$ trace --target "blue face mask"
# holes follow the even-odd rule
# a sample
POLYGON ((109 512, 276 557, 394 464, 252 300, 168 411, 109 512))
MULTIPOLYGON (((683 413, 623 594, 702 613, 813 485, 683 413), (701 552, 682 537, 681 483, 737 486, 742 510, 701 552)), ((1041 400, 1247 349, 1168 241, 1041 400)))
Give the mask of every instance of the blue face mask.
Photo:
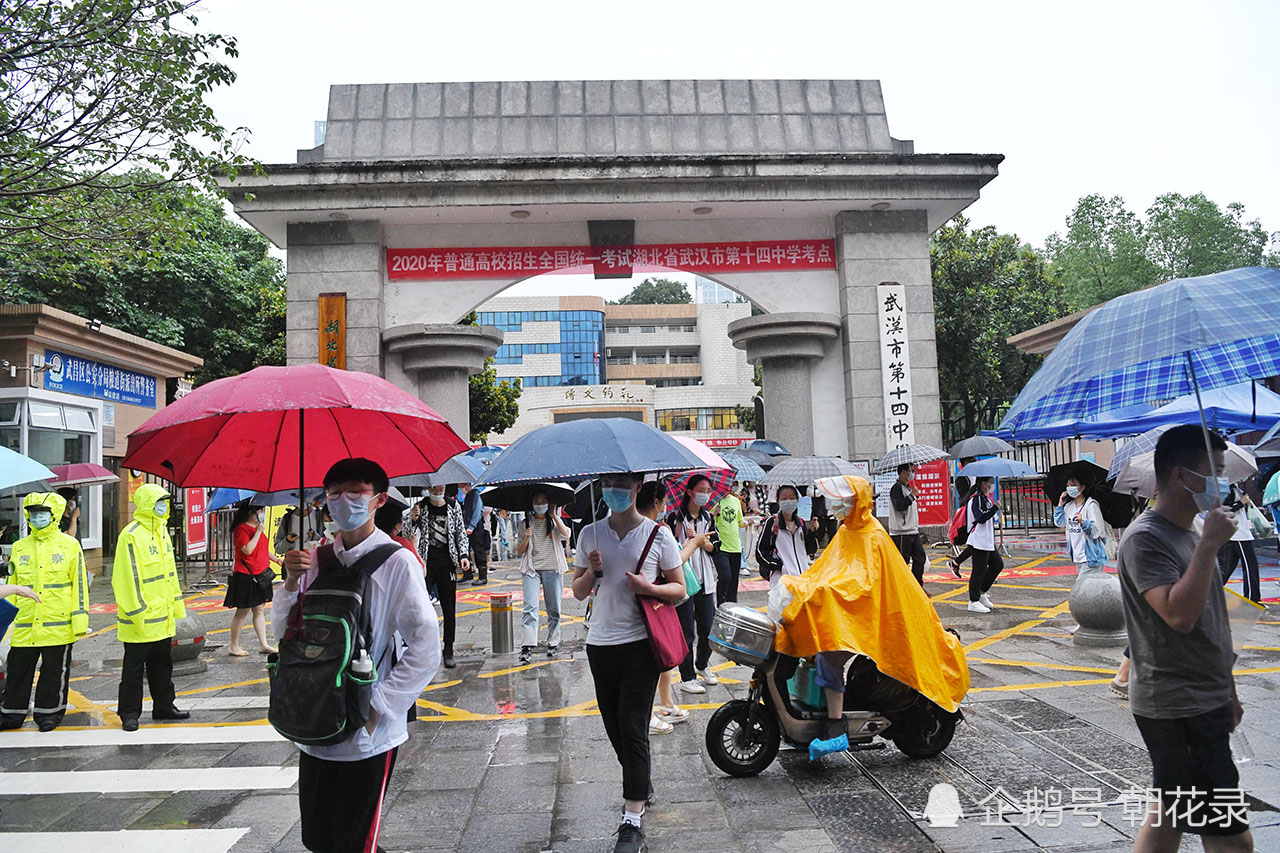
POLYGON ((1080 492, 1079 488, 1075 486, 1067 486, 1065 491, 1068 496, 1073 499, 1079 496, 1080 492))
POLYGON ((632 489, 628 488, 616 488, 606 487, 602 490, 604 502, 612 512, 619 513, 625 512, 632 504, 632 489))
POLYGON ((168 500, 161 500, 156 502, 153 510, 155 515, 159 518, 166 518, 169 512, 169 504, 168 500))
POLYGON ((341 531, 351 532, 357 530, 370 520, 372 516, 369 505, 371 498, 361 495, 344 493, 327 497, 330 515, 341 531))
POLYGON ((1204 485, 1201 491, 1197 492, 1186 487, 1192 494, 1197 507, 1202 512, 1207 512, 1220 505, 1225 505, 1230 494, 1231 482, 1227 477, 1210 477, 1191 470, 1194 475, 1202 477, 1204 485))
POLYGON ((52 523, 52 514, 48 511, 33 511, 28 514, 28 520, 33 528, 37 530, 43 529, 52 523))

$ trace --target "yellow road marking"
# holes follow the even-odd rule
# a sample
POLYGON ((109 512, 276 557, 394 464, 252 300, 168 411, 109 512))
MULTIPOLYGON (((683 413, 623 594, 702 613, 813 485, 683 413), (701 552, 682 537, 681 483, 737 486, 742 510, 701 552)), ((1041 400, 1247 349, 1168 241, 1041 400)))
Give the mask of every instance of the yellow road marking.
MULTIPOLYGON (((1015 692, 1023 690, 1049 689, 1063 687, 1100 685, 1107 684, 1112 678, 1100 679, 1068 680, 1060 681, 1042 682, 979 688, 972 688, 969 692, 1015 692)), ((1280 672, 1280 667, 1270 667, 1268 668, 1255 668, 1234 670, 1232 675, 1261 674, 1280 672)))
POLYGON ((1280 652, 1280 647, 1276 647, 1252 645, 1246 645, 1242 647, 1248 650, 1252 650, 1275 651, 1280 652))
POLYGON ((1068 610, 1068 602, 1064 601, 1058 605, 1043 611, 1040 617, 1022 622, 1012 627, 998 632, 988 637, 978 640, 964 647, 966 653, 974 652, 1032 628, 1036 627, 1053 618, 1060 615, 1068 610))
POLYGON ((565 658, 558 658, 549 660, 526 664, 506 669, 480 674, 476 677, 481 678, 490 678, 533 669, 544 666, 550 665, 556 663, 567 662, 571 659, 565 658))
POLYGON ((967 658, 972 663, 977 663, 1000 666, 1018 666, 1038 668, 1057 669, 1067 671, 1101 673, 1107 674, 1114 673, 1114 668, 1085 667, 1069 665, 1010 660, 983 658, 967 658))
POLYGON ((238 687, 260 684, 269 682, 267 677, 232 683, 192 689, 178 692, 176 695, 190 695, 199 693, 216 691, 238 687))

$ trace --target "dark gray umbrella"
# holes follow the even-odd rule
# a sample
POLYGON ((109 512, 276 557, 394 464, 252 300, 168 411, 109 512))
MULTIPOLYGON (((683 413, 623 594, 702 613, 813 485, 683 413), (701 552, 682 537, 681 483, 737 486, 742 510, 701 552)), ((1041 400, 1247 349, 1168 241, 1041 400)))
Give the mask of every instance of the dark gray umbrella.
POLYGON ((784 485, 807 485, 813 481, 821 478, 846 475, 860 475, 860 471, 851 463, 838 457, 830 457, 808 456, 787 458, 774 467, 761 481, 764 486, 769 487, 784 485))
POLYGON ((734 449, 733 454, 740 457, 743 457, 755 462, 760 468, 767 472, 780 462, 791 457, 783 456, 775 456, 756 449, 734 449))
POLYGON ((959 459, 972 458, 998 454, 1014 450, 1013 445, 1003 439, 993 436, 978 435, 962 440, 951 447, 948 452, 951 457, 959 459))

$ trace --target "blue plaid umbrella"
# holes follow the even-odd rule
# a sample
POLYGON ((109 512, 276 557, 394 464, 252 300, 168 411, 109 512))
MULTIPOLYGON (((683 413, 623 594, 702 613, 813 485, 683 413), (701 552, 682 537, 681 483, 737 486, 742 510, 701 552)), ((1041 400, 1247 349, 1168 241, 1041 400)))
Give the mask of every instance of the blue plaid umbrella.
POLYGON ((1177 424, 1170 423, 1153 428, 1127 441, 1116 452, 1108 471, 1107 480, 1114 480, 1119 476, 1131 459, 1138 455, 1154 451, 1160 437, 1163 433, 1177 424))
POLYGON ((736 480, 757 483, 764 478, 766 472, 757 462, 746 456, 733 452, 722 455, 725 463, 731 466, 737 474, 736 480))
POLYGON ((1018 430, 1092 415, 1137 403, 1175 398, 1186 394, 1280 374, 1280 270, 1253 267, 1188 279, 1179 279, 1113 299, 1085 317, 1064 337, 1013 403, 1000 428, 1010 430, 1016 439, 1018 430))

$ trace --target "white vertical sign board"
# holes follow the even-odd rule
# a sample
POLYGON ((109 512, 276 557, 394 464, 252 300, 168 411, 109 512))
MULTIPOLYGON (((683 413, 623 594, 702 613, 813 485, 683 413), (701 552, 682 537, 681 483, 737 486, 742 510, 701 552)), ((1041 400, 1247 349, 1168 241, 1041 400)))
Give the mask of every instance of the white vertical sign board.
POLYGON ((910 361, 905 308, 905 286, 895 282, 884 282, 877 286, 877 308, 880 336, 884 409, 888 450, 915 443, 910 361))

